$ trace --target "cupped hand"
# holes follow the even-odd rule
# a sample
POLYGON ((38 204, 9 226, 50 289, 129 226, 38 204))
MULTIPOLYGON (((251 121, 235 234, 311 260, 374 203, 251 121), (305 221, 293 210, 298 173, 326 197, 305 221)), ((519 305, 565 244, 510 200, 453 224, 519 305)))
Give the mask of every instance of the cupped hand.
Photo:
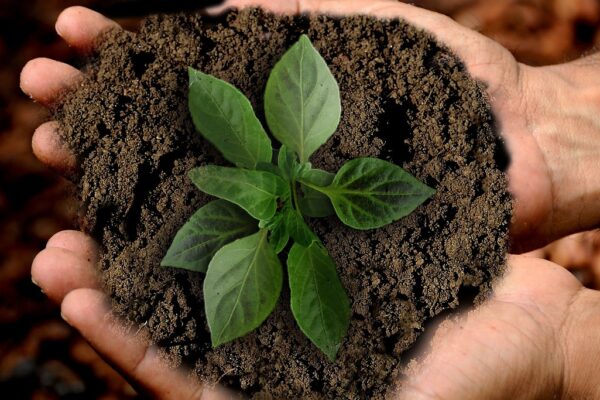
MULTIPOLYGON (((600 141, 595 136, 600 128, 600 92, 592 90, 600 85, 600 76, 585 62, 542 68, 532 68, 520 64, 500 45, 457 24, 444 16, 390 0, 302 1, 279 1, 256 0, 229 2, 236 6, 258 5, 274 11, 292 13, 309 11, 333 14, 365 13, 384 18, 403 18, 432 33, 460 56, 472 76, 484 82, 511 158, 508 172, 510 189, 516 201, 511 235, 518 248, 527 249, 570 233, 596 225, 600 219, 600 208, 593 207, 600 194, 600 174, 593 174, 600 141)), ((412 399, 545 398, 555 396, 590 398, 600 397, 600 387, 594 384, 594 363, 600 354, 600 318, 592 311, 600 306, 600 294, 583 288, 570 274, 556 264, 526 256, 510 256, 508 273, 495 288, 493 298, 477 309, 442 324, 436 331, 429 349, 417 367, 411 370, 399 396, 412 399)), ((196 398, 220 395, 207 391, 182 372, 170 368, 141 335, 124 331, 112 317, 105 297, 100 291, 94 267, 98 252, 93 240, 79 232, 65 231, 54 236, 32 264, 32 277, 52 299, 60 303, 63 316, 110 362, 143 391, 160 398, 196 398)), ((36 59, 27 64, 22 73, 21 84, 23 91, 44 105, 51 105, 62 90, 77 84, 83 75, 71 66, 48 59, 36 59)), ((71 46, 88 52, 100 33, 118 25, 98 14, 80 6, 64 10, 57 22, 57 31, 71 46)), ((57 122, 48 122, 38 127, 33 138, 33 150, 39 159, 66 175, 77 169, 75 156, 59 141, 57 122)))
MULTIPOLYGON (((181 399, 213 399, 232 398, 220 389, 204 387, 187 372, 173 368, 159 354, 156 347, 152 346, 143 330, 129 331, 124 328, 110 311, 108 299, 101 290, 95 266, 99 256, 97 244, 88 236, 78 231, 63 231, 54 235, 48 242, 45 250, 39 253, 32 264, 32 280, 54 301, 61 304, 61 314, 65 321, 77 329, 99 354, 119 371, 142 393, 156 398, 181 399)), ((52 106, 61 92, 76 85, 83 77, 82 73, 69 65, 45 58, 31 60, 24 68, 21 75, 21 87, 24 92, 45 106, 52 106)), ((109 29, 120 29, 116 23, 93 11, 79 6, 64 10, 56 22, 57 33, 71 46, 82 52, 89 52, 101 33, 109 29)), ((65 176, 70 176, 77 168, 75 156, 60 141, 57 122, 52 121, 43 124, 35 131, 32 142, 33 151, 39 159, 65 176)))

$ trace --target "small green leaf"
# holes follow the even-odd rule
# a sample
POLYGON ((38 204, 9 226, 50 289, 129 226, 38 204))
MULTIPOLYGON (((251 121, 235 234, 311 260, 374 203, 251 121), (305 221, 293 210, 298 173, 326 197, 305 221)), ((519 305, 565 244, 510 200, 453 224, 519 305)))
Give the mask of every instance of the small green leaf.
POLYGON ((338 277, 335 266, 327 251, 320 243, 315 241, 308 248, 298 244, 294 244, 291 249, 287 261, 291 294, 291 308, 294 316, 301 330, 331 361, 335 360, 336 355, 341 343, 347 332, 350 316, 350 309, 349 300, 338 277))
POLYGON ((286 231, 295 242, 308 247, 313 241, 318 240, 317 237, 306 223, 300 213, 291 207, 286 209, 284 215, 286 231))
POLYGON ((258 163, 255 169, 259 171, 266 171, 285 179, 286 178, 285 176, 279 167, 270 163, 266 163, 262 162, 258 163))
POLYGON ((242 92, 227 82, 193 69, 189 68, 189 108, 196 129, 223 154, 226 159, 238 166, 253 169, 260 162, 270 162, 272 157, 272 149, 271 142, 260 122, 256 116, 249 101, 242 92))
MULTIPOLYGON (((335 211, 328 197, 324 194, 303 184, 301 184, 302 195, 300 197, 299 204, 302 214, 311 217, 327 217, 335 214, 335 211)), ((335 175, 326 171, 315 169, 308 169, 301 172, 300 177, 303 180, 315 186, 324 187, 330 185, 333 180, 335 175)))
POLYGON ((334 178, 335 174, 319 169, 315 169, 311 167, 312 168, 306 168, 301 171, 300 178, 305 181, 312 184, 323 187, 330 185, 334 178))
POLYGON ((255 234, 235 241, 221 248, 215 255, 209 265, 204 284, 204 296, 206 313, 213 347, 230 341, 246 334, 258 327, 269 315, 273 310, 279 297, 282 285, 282 269, 279 259, 267 240, 267 231, 263 230, 255 234))
POLYGON ((280 177, 268 172, 215 166, 210 165, 192 169, 189 175, 194 184, 205 193, 227 200, 239 206, 248 212, 253 217, 260 220, 268 220, 274 216, 277 208, 278 199, 287 199, 290 195, 289 185, 280 177))
POLYGON ((278 158, 278 166, 284 175, 289 181, 293 181, 300 169, 301 165, 297 159, 297 155, 284 145, 279 149, 278 158))
POLYGON ((277 254, 281 253, 285 248, 289 241, 289 235, 285 229, 284 225, 282 224, 272 231, 270 235, 269 242, 273 248, 276 253, 277 254))
POLYGON ((175 267, 200 272, 205 272, 214 254, 224 245, 234 240, 251 234, 257 230, 257 222, 239 207, 225 200, 215 200, 205 205, 193 214, 177 233, 167 253, 161 262, 161 266, 175 267))
POLYGON ((343 223, 355 229, 371 229, 381 227, 399 219, 409 214, 434 194, 435 190, 422 183, 399 166, 383 160, 372 158, 359 158, 346 162, 336 175, 331 185, 324 188, 313 185, 308 186, 327 195, 330 199, 338 216, 343 223))
POLYGON ((336 130, 340 120, 341 112, 341 105, 339 87, 325 61, 313 46, 306 35, 302 35, 297 43, 292 46, 283 56, 273 69, 268 80, 265 93, 265 116, 272 133, 280 142, 297 153, 301 163, 306 162, 315 150, 325 143, 336 130))
POLYGON ((271 222, 268 225, 267 229, 271 230, 270 231, 269 238, 269 242, 273 248, 276 253, 278 254, 284 249, 287 244, 289 240, 290 236, 286 227, 285 223, 284 212, 278 212, 273 218, 271 222))

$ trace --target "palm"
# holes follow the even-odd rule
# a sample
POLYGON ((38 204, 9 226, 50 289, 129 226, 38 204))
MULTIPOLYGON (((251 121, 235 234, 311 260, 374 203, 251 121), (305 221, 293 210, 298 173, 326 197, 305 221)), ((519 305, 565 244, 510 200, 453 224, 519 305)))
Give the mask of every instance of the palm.
POLYGON ((573 91, 584 91, 588 86, 597 84, 593 76, 576 83, 570 81, 564 70, 568 65, 534 68, 517 62, 509 52, 497 43, 477 33, 458 26, 453 21, 435 24, 434 32, 461 56, 471 74, 484 83, 502 136, 505 140, 510 160, 508 171, 509 188, 514 198, 513 221, 511 228, 513 251, 524 251, 540 247, 548 242, 578 231, 593 228, 600 217, 600 212, 597 207, 586 207, 599 199, 598 193, 589 189, 597 183, 590 184, 585 166, 594 168, 598 167, 595 144, 588 141, 598 130, 597 109, 589 107, 589 103, 571 104, 573 91), (557 107, 564 108, 563 113, 557 118, 557 107))
POLYGON ((535 239, 529 240, 543 222, 544 218, 551 212, 553 176, 538 142, 539 138, 533 134, 528 117, 530 112, 522 94, 532 79, 537 79, 537 75, 532 68, 518 63, 506 49, 487 39, 481 39, 480 44, 488 49, 474 49, 474 59, 466 61, 472 74, 487 84, 487 90, 501 134, 505 141, 510 160, 508 172, 509 186, 515 200, 513 220, 519 221, 510 228, 513 239, 517 239, 517 249, 533 248, 541 243, 535 239))
POLYGON ((563 377, 561 367, 565 362, 564 353, 555 349, 567 340, 564 336, 568 331, 568 314, 579 312, 574 300, 581 292, 582 288, 576 279, 564 269, 548 262, 523 256, 515 257, 511 261, 510 272, 496 289, 493 297, 481 307, 453 321, 441 325, 436 334, 430 354, 426 358, 422 370, 408 380, 412 396, 416 393, 433 398, 442 397, 467 399, 522 398, 551 398, 557 387, 561 386, 563 377), (549 366, 557 367, 548 371, 549 366))
MULTIPOLYGON (((562 384, 568 372, 561 369, 569 356, 569 351, 560 346, 572 325, 583 322, 569 317, 591 303, 597 307, 600 300, 595 292, 585 291, 570 274, 553 264, 524 256, 512 256, 509 272, 495 290, 493 298, 478 309, 442 325, 436 332, 430 352, 420 370, 407 378, 408 398, 429 398, 444 394, 445 398, 479 398, 545 396, 562 384), (532 382, 535 377, 544 378, 543 382, 532 382)), ((518 240, 533 232, 536 240, 548 240, 548 217, 558 206, 552 188, 561 177, 557 164, 548 162, 548 141, 532 128, 529 105, 521 99, 528 90, 539 89, 533 70, 517 63, 506 50, 494 42, 456 24, 445 17, 393 1, 350 0, 343 2, 328 0, 281 1, 236 0, 239 5, 263 3, 268 8, 291 12, 308 10, 341 14, 361 12, 384 17, 402 17, 430 31, 459 54, 473 76, 485 83, 512 161, 508 172, 510 188, 516 199, 512 236, 518 240)), ((36 259, 32 268, 33 277, 55 301, 62 302, 62 314, 108 359, 143 388, 158 396, 192 397, 199 394, 202 389, 165 367, 144 341, 128 336, 121 331, 106 327, 104 315, 109 312, 93 272, 97 250, 92 240, 77 232, 61 232, 51 239, 46 249, 36 259)), ((36 60, 23 69, 22 89, 42 103, 51 104, 59 90, 80 78, 81 74, 72 67, 49 60, 36 60), (53 71, 49 80, 47 71, 53 71)), ((56 25, 62 35, 72 46, 87 49, 100 32, 116 25, 96 13, 80 8, 72 8, 64 12, 56 25)), ((41 160, 62 171, 68 171, 76 167, 72 155, 56 141, 56 123, 46 123, 37 130, 33 142, 34 151, 41 160)), ((557 235, 577 228, 567 224, 557 235)))
POLYGON ((538 142, 539 138, 533 134, 528 117, 530 111, 522 93, 529 89, 530 81, 538 78, 535 69, 517 62, 510 52, 495 42, 475 32, 461 27, 445 17, 441 17, 443 22, 435 24, 434 34, 442 41, 448 44, 461 57, 472 76, 484 83, 489 100, 496 117, 501 136, 504 138, 510 161, 508 170, 509 188, 515 200, 514 209, 514 220, 519 222, 511 227, 511 234, 514 239, 518 239, 517 245, 518 249, 532 248, 540 243, 536 241, 527 244, 523 240, 535 232, 551 209, 552 205, 551 191, 553 176, 538 142))

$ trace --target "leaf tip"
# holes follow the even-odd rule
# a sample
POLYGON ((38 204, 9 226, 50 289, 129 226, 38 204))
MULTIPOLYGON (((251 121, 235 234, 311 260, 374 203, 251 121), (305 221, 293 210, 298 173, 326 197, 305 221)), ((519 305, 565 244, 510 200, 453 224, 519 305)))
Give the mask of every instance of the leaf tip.
POLYGON ((326 349, 322 349, 323 352, 327 358, 332 363, 336 361, 338 352, 340 345, 338 344, 337 346, 333 346, 326 349))
POLYGON ((178 263, 175 257, 174 258, 171 251, 171 247, 169 249, 162 259, 159 265, 162 268, 181 268, 181 267, 178 263))
POLYGON ((311 41, 307 34, 302 34, 299 39, 299 43, 300 42, 307 44, 311 44, 311 41))
POLYGON ((188 66, 188 74, 189 86, 191 87, 193 83, 197 81, 199 77, 200 71, 197 70, 190 66, 188 66))
POLYGON ((196 178, 201 175, 202 171, 202 167, 195 167, 197 168, 192 168, 192 169, 188 171, 187 175, 190 180, 194 180, 196 178))
POLYGON ((161 261, 159 265, 164 268, 169 267, 171 267, 170 262, 169 264, 168 258, 166 255, 161 261))
POLYGON ((218 347, 225 343, 222 339, 211 335, 211 345, 213 349, 218 347))
POLYGON ((428 185, 423 184, 424 186, 424 192, 425 200, 432 198, 437 192, 437 190, 436 189, 431 187, 428 185))

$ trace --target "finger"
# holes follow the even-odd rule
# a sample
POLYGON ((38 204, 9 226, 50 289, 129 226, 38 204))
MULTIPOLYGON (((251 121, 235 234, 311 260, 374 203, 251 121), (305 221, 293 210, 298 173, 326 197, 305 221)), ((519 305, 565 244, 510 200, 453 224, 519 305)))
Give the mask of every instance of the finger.
POLYGON ((566 269, 552 262, 534 256, 524 255, 509 255, 508 260, 508 270, 503 279, 497 282, 494 288, 493 299, 501 301, 511 301, 524 302, 534 298, 537 306, 545 306, 549 309, 559 311, 560 305, 565 303, 565 299, 576 294, 582 287, 581 283, 566 269))
POLYGON ((74 6, 66 9, 59 15, 55 27, 58 34, 70 45, 84 52, 89 51, 94 48, 101 34, 111 29, 121 28, 117 23, 96 12, 84 7, 78 6, 74 6))
POLYGON ((59 127, 57 121, 52 121, 43 124, 38 127, 34 133, 32 140, 32 146, 33 152, 39 160, 54 169, 60 174, 68 177, 76 171, 77 167, 77 161, 75 156, 61 140, 58 131, 59 127))
POLYGON ((94 264, 81 254, 63 248, 55 247, 50 247, 40 252, 35 258, 32 264, 32 281, 39 286, 46 295, 55 302, 60 303, 69 292, 81 288, 99 288, 99 283, 94 264))
POLYGON ((77 84, 83 77, 82 72, 67 64, 46 58, 37 58, 28 62, 22 70, 20 78, 20 86, 23 92, 44 105, 52 105, 61 93, 77 84))
POLYGON ((589 267, 594 256, 594 250, 590 243, 586 240, 586 236, 581 233, 565 237, 545 247, 548 254, 548 259, 553 262, 564 267, 574 269, 589 267))
POLYGON ((66 296, 61 307, 63 318, 72 326, 77 329, 99 354, 131 380, 136 385, 153 398, 178 399, 215 399, 219 397, 205 395, 202 386, 180 371, 169 366, 159 354, 154 346, 150 346, 147 340, 141 334, 134 335, 123 328, 109 310, 106 297, 100 291, 89 289, 79 289, 73 291, 66 296))
POLYGON ((79 254, 88 261, 94 264, 98 262, 99 258, 99 249, 97 243, 89 236, 80 231, 70 230, 65 230, 57 233, 52 236, 47 243, 46 248, 62 248, 79 254))

